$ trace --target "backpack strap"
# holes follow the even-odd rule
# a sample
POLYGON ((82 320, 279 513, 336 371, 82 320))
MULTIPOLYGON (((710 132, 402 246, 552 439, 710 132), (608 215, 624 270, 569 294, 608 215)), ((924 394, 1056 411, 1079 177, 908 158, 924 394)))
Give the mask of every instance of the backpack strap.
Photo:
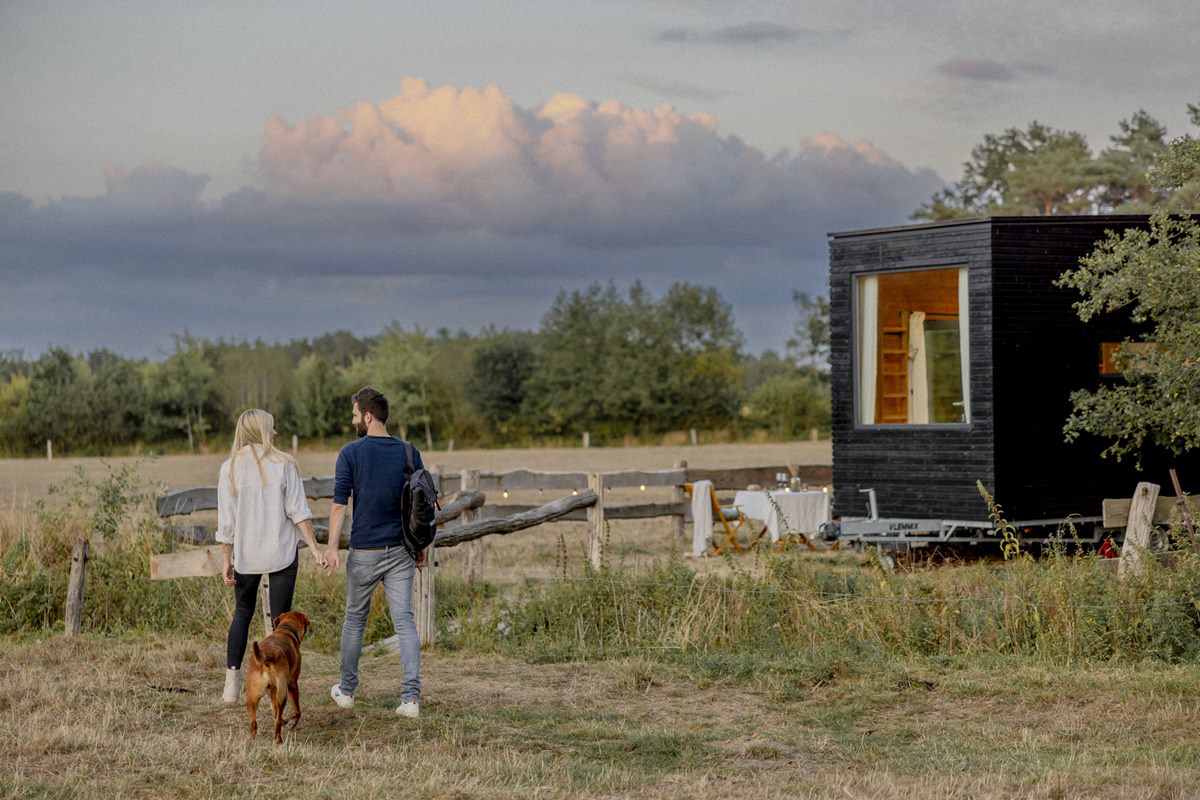
POLYGON ((405 478, 405 483, 407 483, 408 478, 414 470, 414 449, 410 442, 406 440, 403 441, 406 457, 405 478))

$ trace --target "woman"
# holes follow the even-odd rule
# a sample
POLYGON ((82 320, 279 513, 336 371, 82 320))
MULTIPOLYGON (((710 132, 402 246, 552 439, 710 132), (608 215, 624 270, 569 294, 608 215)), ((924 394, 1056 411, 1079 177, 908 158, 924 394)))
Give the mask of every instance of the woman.
POLYGON ((236 605, 227 640, 227 669, 223 698, 226 703, 238 703, 241 690, 241 669, 261 576, 269 575, 269 619, 290 611, 298 566, 298 528, 320 568, 326 566, 326 558, 317 546, 311 520, 312 516, 295 459, 273 447, 275 433, 273 416, 262 409, 248 409, 238 418, 230 458, 221 465, 218 481, 218 526, 216 538, 223 546, 225 584, 234 587, 236 605))

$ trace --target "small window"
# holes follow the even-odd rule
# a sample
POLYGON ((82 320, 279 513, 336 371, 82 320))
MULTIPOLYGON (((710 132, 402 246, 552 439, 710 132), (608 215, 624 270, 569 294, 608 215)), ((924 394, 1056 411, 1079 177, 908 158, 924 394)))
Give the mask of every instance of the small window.
POLYGON ((1122 375, 1124 371, 1122 362, 1136 359, 1148 355, 1153 342, 1102 342, 1100 346, 1100 356, 1099 375, 1107 377, 1114 377, 1122 375), (1122 356, 1122 346, 1125 350, 1122 356))
POLYGON ((860 424, 949 424, 969 422, 969 361, 966 268, 920 270, 863 276, 858 279, 858 415, 860 424))

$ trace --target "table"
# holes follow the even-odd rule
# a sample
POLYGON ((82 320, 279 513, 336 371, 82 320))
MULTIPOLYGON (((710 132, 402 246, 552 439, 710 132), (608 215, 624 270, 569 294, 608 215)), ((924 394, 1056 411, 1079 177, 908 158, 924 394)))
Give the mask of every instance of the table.
POLYGON ((811 536, 817 533, 819 525, 830 520, 830 500, 828 492, 816 490, 799 491, 781 490, 769 490, 770 497, 778 507, 778 512, 767 498, 768 491, 741 491, 736 492, 733 503, 745 517, 765 522, 772 542, 777 542, 783 533, 801 533, 811 536), (780 511, 784 517, 781 521, 780 511))

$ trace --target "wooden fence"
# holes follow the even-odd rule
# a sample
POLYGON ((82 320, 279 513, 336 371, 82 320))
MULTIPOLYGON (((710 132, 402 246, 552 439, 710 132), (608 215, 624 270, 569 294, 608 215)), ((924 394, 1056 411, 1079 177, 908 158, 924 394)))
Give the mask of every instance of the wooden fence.
MULTIPOLYGON (((683 541, 685 525, 691 520, 691 503, 685 499, 684 484, 708 479, 718 491, 741 489, 751 484, 773 486, 781 472, 818 486, 830 482, 831 467, 784 465, 711 469, 690 468, 681 460, 673 469, 606 472, 553 472, 522 469, 500 472, 473 470, 446 472, 435 467, 434 474, 443 497, 453 498, 438 513, 439 532, 434 544, 437 549, 459 546, 466 547, 465 569, 468 580, 481 580, 483 568, 483 539, 562 520, 588 521, 587 554, 591 564, 598 568, 602 561, 607 521, 672 517, 676 541, 683 541), (610 504, 605 497, 612 490, 662 488, 671 488, 670 501, 626 504, 610 504), (539 505, 488 501, 488 497, 506 500, 510 492, 569 491, 550 503, 539 505)), ((206 546, 151 557, 151 580, 220 575, 222 560, 218 546, 206 546)), ((218 509, 216 486, 200 486, 169 492, 156 499, 158 516, 171 519, 218 509)), ((434 575, 438 559, 431 556, 414 581, 415 610, 422 642, 434 642, 434 575)), ((76 554, 70 589, 68 633, 78 632, 82 612, 84 572, 87 556, 86 547, 76 554)), ((189 545, 213 545, 216 525, 210 523, 174 524, 175 536, 189 545)), ((304 479, 305 493, 312 500, 332 499, 333 476, 304 479)), ((313 518, 317 541, 328 543, 328 518, 313 518)), ((340 548, 349 545, 349 524, 336 534, 340 548)), ((267 588, 263 580, 264 608, 267 588)))

